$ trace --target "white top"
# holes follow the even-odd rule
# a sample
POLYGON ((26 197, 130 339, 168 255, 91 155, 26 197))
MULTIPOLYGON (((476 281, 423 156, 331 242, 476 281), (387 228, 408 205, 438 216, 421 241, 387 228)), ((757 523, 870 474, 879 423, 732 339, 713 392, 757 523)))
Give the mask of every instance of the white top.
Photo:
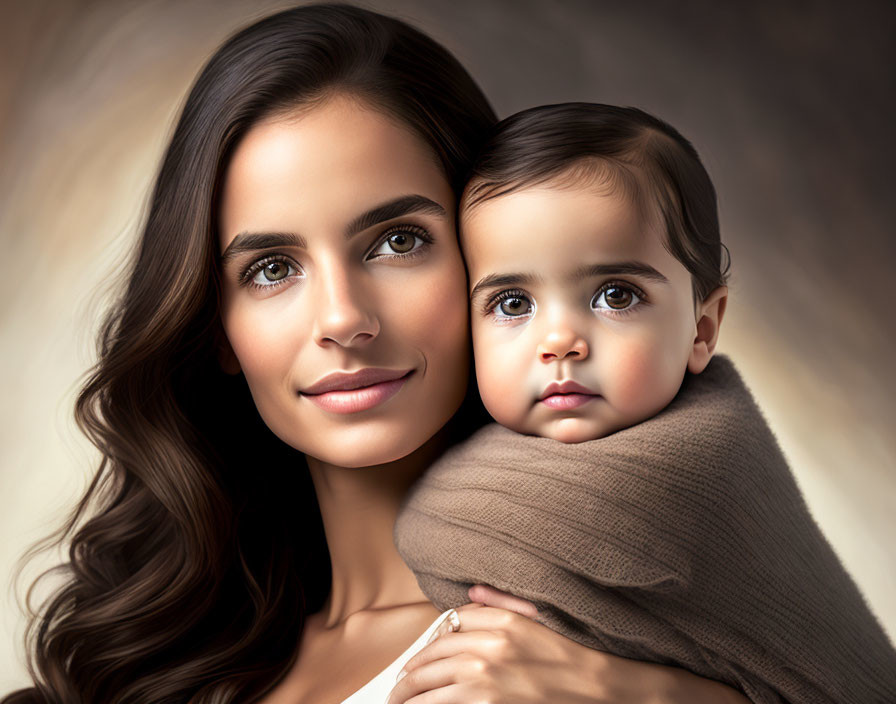
POLYGON ((390 693, 396 683, 396 678, 406 662, 430 642, 443 633, 456 630, 457 618, 452 608, 441 614, 407 650, 359 690, 344 700, 341 704, 385 704, 390 693))

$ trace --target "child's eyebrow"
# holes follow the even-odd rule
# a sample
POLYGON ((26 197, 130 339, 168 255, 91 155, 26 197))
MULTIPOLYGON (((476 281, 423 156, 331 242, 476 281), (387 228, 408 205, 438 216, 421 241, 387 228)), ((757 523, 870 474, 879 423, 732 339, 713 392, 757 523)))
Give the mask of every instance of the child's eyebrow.
POLYGON ((471 300, 486 289, 499 287, 532 285, 532 284, 543 281, 543 277, 533 273, 510 273, 506 274, 491 274, 484 277, 478 281, 472 289, 470 295, 471 300))
MULTIPOLYGON (((588 278, 612 276, 616 275, 625 276, 637 276, 659 283, 668 284, 669 280, 655 268, 645 263, 636 261, 626 261, 617 263, 584 265, 573 271, 569 279, 576 281, 588 278)), ((514 273, 492 274, 486 276, 479 280, 471 290, 470 299, 474 299, 486 289, 513 286, 524 286, 542 282, 543 276, 533 273, 514 273)))
POLYGON ((617 263, 584 265, 575 271, 572 278, 578 280, 586 278, 602 276, 621 275, 637 276, 660 283, 668 284, 669 280, 657 270, 646 263, 635 261, 626 261, 617 263))

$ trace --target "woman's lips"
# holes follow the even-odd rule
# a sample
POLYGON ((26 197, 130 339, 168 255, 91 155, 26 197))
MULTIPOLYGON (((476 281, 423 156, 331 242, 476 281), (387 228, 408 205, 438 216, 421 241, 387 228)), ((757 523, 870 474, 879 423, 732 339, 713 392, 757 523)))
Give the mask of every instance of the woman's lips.
POLYGON ((412 374, 412 370, 365 369, 349 374, 339 372, 327 376, 301 392, 301 395, 322 409, 333 413, 348 414, 368 410, 381 404, 396 394, 412 374))
POLYGON ((565 381, 560 383, 556 382, 549 384, 539 399, 539 402, 553 409, 560 410, 567 410, 577 408, 600 396, 587 388, 573 381, 565 381))

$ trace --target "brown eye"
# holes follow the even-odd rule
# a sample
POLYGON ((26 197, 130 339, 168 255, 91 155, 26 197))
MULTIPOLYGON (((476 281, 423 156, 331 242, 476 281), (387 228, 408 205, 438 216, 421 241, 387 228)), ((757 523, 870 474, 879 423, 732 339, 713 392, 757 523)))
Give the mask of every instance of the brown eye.
POLYGON ((415 242, 415 236, 408 233, 399 232, 391 235, 387 238, 387 242, 390 248, 396 253, 402 254, 408 252, 413 249, 415 242))
POLYGON ((605 300, 610 307, 616 309, 622 309, 628 307, 631 303, 633 296, 630 291, 617 287, 611 287, 605 291, 605 300))
POLYGON ((592 309, 597 310, 601 310, 624 311, 632 308, 642 301, 639 296, 631 289, 625 287, 612 285, 604 288, 597 292, 592 300, 591 305, 592 309))
POLYGON ((398 261, 426 254, 428 248, 433 244, 434 240, 427 230, 412 224, 406 224, 394 228, 384 233, 373 250, 367 256, 368 261, 382 257, 398 261))
POLYGON ((248 270, 241 275, 240 280, 241 285, 247 285, 259 289, 273 289, 294 279, 303 278, 304 274, 299 266, 278 255, 273 255, 277 258, 270 257, 253 263, 248 270))
POLYGON ((275 261, 266 265, 262 270, 265 279, 272 282, 279 281, 287 277, 289 272, 289 267, 285 262, 275 261))
POLYGON ((501 301, 498 307, 501 314, 505 317, 514 317, 526 315, 531 311, 531 304, 527 299, 519 297, 509 297, 501 301))

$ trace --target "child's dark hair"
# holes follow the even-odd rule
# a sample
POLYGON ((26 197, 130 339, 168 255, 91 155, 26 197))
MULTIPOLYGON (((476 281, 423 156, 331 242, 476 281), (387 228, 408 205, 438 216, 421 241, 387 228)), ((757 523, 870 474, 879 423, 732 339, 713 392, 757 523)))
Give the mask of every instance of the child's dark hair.
POLYGON ((525 188, 568 177, 576 184, 583 178, 600 179, 622 190, 647 212, 658 207, 667 235, 665 245, 692 275, 695 299, 702 302, 713 289, 725 284, 730 263, 727 248, 721 243, 715 189, 693 146, 670 125, 638 109, 590 103, 566 103, 538 107, 519 112, 498 123, 475 163, 463 201, 464 207, 473 207, 481 202, 525 188))

